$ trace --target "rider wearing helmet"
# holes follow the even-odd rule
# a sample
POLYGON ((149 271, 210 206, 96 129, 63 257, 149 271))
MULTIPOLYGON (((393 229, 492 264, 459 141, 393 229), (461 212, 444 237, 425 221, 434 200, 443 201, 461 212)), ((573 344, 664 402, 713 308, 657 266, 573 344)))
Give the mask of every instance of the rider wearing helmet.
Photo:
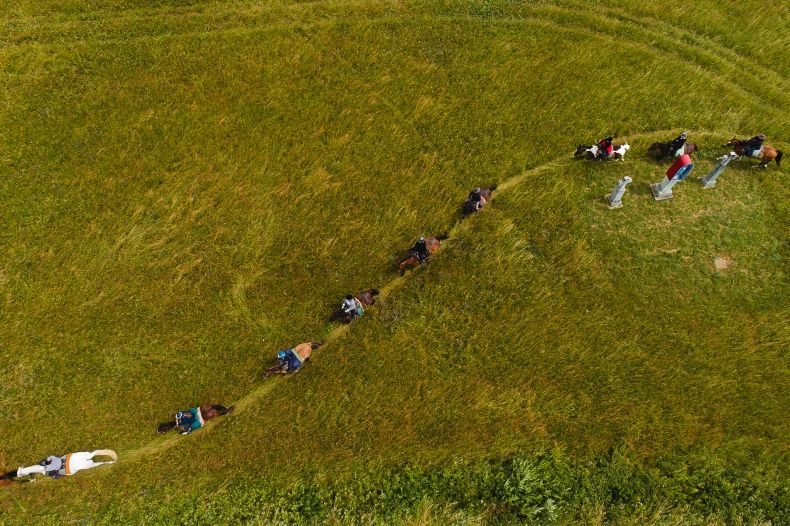
POLYGON ((426 241, 424 237, 420 237, 417 241, 412 249, 412 253, 413 253, 420 263, 422 263, 430 256, 430 252, 427 247, 426 241))
POLYGON ((346 295, 342 304, 341 305, 341 309, 349 316, 354 319, 362 315, 360 313, 361 306, 358 300, 351 295, 346 295))
POLYGON ((757 156, 762 148, 766 138, 765 134, 760 134, 749 139, 744 145, 746 156, 757 156))
POLYGON ((200 429, 205 423, 204 419, 199 407, 193 407, 186 411, 180 411, 176 413, 176 426, 182 435, 188 434, 195 430, 200 429))
POLYGON ((613 150, 613 137, 609 136, 598 142, 598 159, 605 159, 611 157, 613 150))
POLYGON ((482 192, 480 187, 476 187, 475 189, 470 192, 468 199, 470 203, 474 206, 475 211, 479 210, 485 203, 485 199, 482 196, 482 192))
POLYGON ((677 138, 670 142, 669 153, 670 157, 679 157, 683 152, 682 148, 684 147, 687 137, 687 132, 683 131, 677 138))
POLYGON ((279 364, 274 367, 278 370, 271 372, 276 372, 281 374, 285 374, 298 371, 301 366, 311 357, 313 351, 319 348, 322 344, 315 342, 305 342, 294 347, 294 348, 281 351, 278 352, 277 357, 279 364))

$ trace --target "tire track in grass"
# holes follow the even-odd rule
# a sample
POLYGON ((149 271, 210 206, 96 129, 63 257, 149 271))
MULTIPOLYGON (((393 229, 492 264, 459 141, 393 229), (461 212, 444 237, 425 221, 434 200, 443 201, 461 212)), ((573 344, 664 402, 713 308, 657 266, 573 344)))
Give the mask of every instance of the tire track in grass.
MULTIPOLYGON (((499 19, 502 23, 525 24, 537 25, 558 32, 562 32, 575 37, 581 34, 604 41, 616 43, 619 47, 630 47, 639 53, 652 55, 662 59, 666 50, 650 43, 626 41, 604 30, 592 29, 586 26, 575 26, 568 22, 560 22, 549 17, 543 18, 538 17, 529 19, 513 18, 505 18, 499 19)), ((708 79, 713 83, 722 85, 731 93, 753 104, 761 106, 761 112, 770 113, 779 118, 780 122, 786 119, 786 113, 764 97, 758 92, 753 91, 728 78, 717 75, 715 71, 709 69, 692 60, 682 57, 678 57, 679 61, 683 63, 683 67, 695 73, 708 79)), ((449 18, 442 17, 443 20, 474 20, 482 22, 486 20, 472 15, 463 17, 454 16, 449 18)))
MULTIPOLYGON (((274 389, 280 381, 289 381, 293 375, 286 375, 282 377, 273 377, 267 380, 260 386, 234 402, 235 410, 230 416, 207 422, 199 433, 203 435, 222 423, 224 419, 233 418, 262 400, 274 389)), ((565 165, 580 161, 570 153, 522 171, 518 174, 498 183, 498 187, 491 200, 493 203, 500 194, 520 184, 530 178, 552 171, 565 165)), ((183 439, 177 434, 172 434, 162 438, 156 439, 141 447, 119 453, 119 464, 129 463, 144 457, 161 453, 180 443, 188 444, 187 439, 183 439)), ((449 239, 443 243, 443 248, 438 254, 439 256, 446 251, 465 230, 469 229, 474 222, 474 215, 465 219, 459 219, 448 228, 449 239)), ((384 300, 407 282, 409 274, 402 276, 396 276, 380 288, 379 300, 384 300)), ((642 141, 648 139, 663 138, 677 130, 656 130, 636 133, 620 139, 642 141)), ((355 324, 340 325, 331 330, 324 340, 324 349, 329 348, 332 343, 342 338, 355 324)), ((719 130, 691 130, 690 133, 697 137, 727 137, 729 132, 719 130)), ((103 472, 107 468, 94 471, 96 473, 103 472)))
MULTIPOLYGON (((630 47, 639 53, 652 55, 661 59, 666 52, 664 48, 658 47, 651 43, 625 41, 606 31, 591 29, 585 26, 575 26, 568 21, 559 22, 544 13, 544 17, 524 18, 506 17, 495 19, 503 23, 536 25, 551 31, 577 36, 581 33, 589 37, 615 43, 622 47, 630 47)), ((226 27, 212 30, 188 31, 155 35, 143 35, 122 39, 126 42, 133 41, 165 40, 175 38, 186 38, 198 36, 210 36, 224 34, 244 35, 256 32, 274 32, 296 27, 333 27, 341 21, 325 19, 311 22, 294 22, 271 25, 263 27, 226 27)), ((680 57, 679 61, 689 70, 708 79, 714 84, 718 84, 727 89, 731 94, 736 95, 752 104, 761 106, 761 111, 779 117, 780 122, 786 119, 785 113, 759 93, 751 90, 726 77, 719 76, 716 72, 709 69, 688 58, 680 57)), ((453 22, 462 21, 484 23, 491 20, 472 15, 425 16, 422 20, 453 22)), ((401 21, 402 17, 383 16, 375 19, 363 18, 356 23, 371 25, 391 23, 401 21)), ((562 9, 549 8, 548 12, 565 13, 562 9)), ((101 39, 102 42, 120 41, 121 39, 101 39)))
MULTIPOLYGON (((785 90, 790 89, 790 81, 782 75, 747 56, 740 54, 737 50, 724 45, 705 35, 684 30, 655 17, 645 16, 638 16, 628 11, 619 11, 612 8, 597 6, 598 11, 606 12, 608 17, 615 18, 629 24, 636 29, 641 29, 644 25, 657 27, 661 30, 652 32, 663 36, 672 34, 675 39, 687 38, 715 56, 718 53, 728 56, 733 62, 737 62, 739 67, 751 70, 752 75, 764 81, 780 84, 785 90)), ((586 4, 576 4, 581 7, 586 4)))
MULTIPOLYGON (((654 18, 633 16, 624 11, 611 8, 602 8, 593 12, 585 11, 585 16, 605 24, 614 21, 634 32, 645 34, 652 41, 662 41, 665 49, 674 51, 680 49, 687 55, 700 55, 715 66, 726 69, 730 72, 730 76, 745 75, 760 85, 760 89, 773 92, 774 96, 786 102, 787 98, 786 93, 790 86, 786 78, 774 71, 739 54, 731 48, 721 45, 702 35, 681 29, 654 18), (719 54, 728 55, 732 62, 720 57, 719 54), (682 39, 693 40, 692 44, 686 43, 682 39), (606 13, 605 17, 598 13, 606 13)), ((577 15, 578 10, 553 6, 545 8, 548 10, 577 15)), ((583 4, 576 4, 579 10, 583 10, 583 4)))

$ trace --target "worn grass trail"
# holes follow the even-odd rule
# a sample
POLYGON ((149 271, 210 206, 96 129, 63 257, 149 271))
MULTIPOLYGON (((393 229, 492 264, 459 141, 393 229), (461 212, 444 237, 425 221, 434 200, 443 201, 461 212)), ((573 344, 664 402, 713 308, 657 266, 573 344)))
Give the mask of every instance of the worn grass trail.
MULTIPOLYGON (((548 176, 562 166, 574 163, 586 162, 564 156, 542 163, 519 174, 502 180, 493 195, 491 202, 495 203, 500 194, 535 177, 548 176)), ((231 404, 235 406, 234 414, 228 418, 232 418, 259 405, 280 381, 286 381, 292 377, 287 375, 285 378, 272 378, 231 404)), ((162 439, 158 439, 145 446, 124 452, 119 462, 132 462, 148 455, 159 454, 178 443, 180 437, 174 434, 162 439)), ((443 242, 441 252, 447 251, 465 231, 474 227, 475 216, 473 215, 464 220, 459 219, 446 230, 450 238, 443 242)), ((354 323, 347 325, 339 325, 331 329, 323 340, 325 345, 322 354, 339 344, 345 334, 354 328, 354 323)), ((616 141, 635 141, 643 143, 649 140, 659 140, 674 133, 676 130, 658 130, 633 134, 625 138, 616 138, 616 141)), ((379 301, 384 301, 408 281, 411 271, 403 276, 396 276, 385 284, 379 287, 380 293, 379 301)), ((717 131, 705 130, 690 130, 689 134, 698 139, 714 139, 725 140, 733 133, 722 130, 717 131)), ((208 422, 201 432, 204 433, 211 429, 218 421, 208 422)), ((367 315, 376 316, 375 305, 367 315)), ((635 155, 631 153, 627 158, 635 155)))

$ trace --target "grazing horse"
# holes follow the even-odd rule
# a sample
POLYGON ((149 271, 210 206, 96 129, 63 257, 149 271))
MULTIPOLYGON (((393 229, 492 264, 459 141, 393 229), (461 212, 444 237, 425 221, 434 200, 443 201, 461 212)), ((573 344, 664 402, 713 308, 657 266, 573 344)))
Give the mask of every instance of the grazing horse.
POLYGON ((205 422, 214 418, 228 414, 234 410, 233 406, 227 408, 221 405, 215 404, 206 404, 199 407, 193 408, 187 411, 178 413, 175 420, 169 422, 161 423, 158 427, 158 433, 164 433, 176 429, 180 429, 183 435, 203 426, 205 422))
POLYGON ((481 188, 480 194, 481 196, 481 201, 479 207, 468 198, 462 205, 462 215, 466 216, 473 213, 477 211, 487 204, 487 203, 491 198, 492 193, 497 187, 497 185, 493 185, 486 188, 481 188))
MULTIPOLYGON (((406 269, 419 266, 421 262, 412 250, 409 253, 398 261, 397 266, 401 276, 405 273, 406 269)), ((450 236, 446 233, 433 237, 429 237, 425 239, 426 247, 431 257, 439 249, 441 240, 445 240, 450 236)))
MULTIPOLYGON (((656 152, 657 156, 657 160, 661 161, 665 157, 671 158, 674 152, 671 151, 671 141, 669 142, 654 142, 646 151, 650 153, 656 152)), ((682 154, 689 154, 700 151, 695 143, 684 143, 682 154)))
MULTIPOLYGON (((373 305, 375 302, 375 297, 379 295, 379 289, 372 288, 360 292, 360 293, 353 297, 361 306, 363 311, 369 306, 373 305)), ((342 307, 333 311, 329 321, 331 322, 338 321, 345 324, 351 323, 357 316, 353 316, 346 312, 342 307)))
MULTIPOLYGON (((578 145, 574 153, 574 157, 579 158, 584 158, 588 160, 593 160, 597 159, 602 160, 605 158, 598 157, 599 148, 598 145, 578 145)), ((617 144, 613 144, 613 150, 611 156, 606 157, 605 159, 617 160, 623 160, 626 153, 631 147, 626 143, 621 145, 617 144)))
POLYGON ((73 475, 79 471, 86 470, 106 464, 111 464, 116 462, 118 457, 115 451, 111 450, 98 450, 90 452, 75 452, 59 457, 49 457, 59 461, 58 466, 49 472, 44 462, 28 467, 20 467, 19 469, 7 472, 0 476, 0 482, 7 484, 26 476, 32 476, 36 474, 46 475, 55 478, 73 475), (98 462, 93 459, 96 457, 107 457, 112 460, 98 462))
MULTIPOLYGON (((783 151, 775 148, 767 144, 764 144, 760 152, 756 152, 762 154, 760 165, 754 167, 767 168, 767 165, 774 159, 778 167, 781 166, 781 161, 783 157, 783 151)), ((724 145, 732 148, 736 154, 740 157, 746 156, 746 142, 734 137, 724 145)), ((759 158, 752 153, 747 157, 759 158)))

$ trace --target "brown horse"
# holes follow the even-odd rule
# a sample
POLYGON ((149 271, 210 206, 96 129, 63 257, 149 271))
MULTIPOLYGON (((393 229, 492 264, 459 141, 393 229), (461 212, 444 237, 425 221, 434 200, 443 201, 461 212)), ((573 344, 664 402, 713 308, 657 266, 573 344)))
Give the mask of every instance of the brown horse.
POLYGON ((268 378, 274 374, 285 374, 298 372, 303 364, 311 358, 313 351, 320 348, 323 344, 319 342, 305 342, 285 351, 278 352, 277 361, 274 365, 266 369, 263 375, 263 379, 268 378), (288 356, 290 350, 291 357, 288 356))
MULTIPOLYGON (((204 404, 198 408, 203 421, 207 421, 230 413, 234 410, 234 406, 227 408, 224 406, 216 404, 204 404)), ((173 420, 173 421, 162 423, 158 426, 158 433, 163 433, 180 428, 177 420, 173 420)))
POLYGON ((481 188, 480 194, 482 199, 479 205, 479 207, 468 198, 463 204, 462 207, 462 215, 466 216, 473 213, 478 211, 490 201, 492 193, 497 187, 497 185, 493 185, 486 188, 481 188))
MULTIPOLYGON (((419 266, 421 263, 416 254, 411 250, 407 255, 400 259, 397 264, 397 268, 402 276, 408 268, 419 266)), ((440 246, 440 241, 448 239, 448 234, 444 233, 435 237, 429 237, 425 239, 426 246, 431 257, 436 252, 437 252, 440 246)))
MULTIPOLYGON (((671 146, 671 141, 669 142, 655 142, 646 150, 650 153, 655 152, 657 153, 657 158, 660 162, 665 157, 671 158, 674 152, 670 152, 671 146)), ((700 151, 695 143, 685 143, 683 147, 683 154, 689 154, 700 151)))
MULTIPOLYGON (((362 291, 353 298, 361 305, 363 312, 369 306, 373 305, 375 302, 375 297, 379 295, 379 289, 371 288, 362 291)), ((330 318, 330 322, 338 321, 345 324, 351 323, 355 319, 362 315, 354 315, 347 313, 342 307, 333 311, 333 312, 330 318)))
MULTIPOLYGON (((760 164, 755 167, 767 168, 767 165, 774 159, 778 167, 781 166, 781 161, 783 157, 783 151, 775 148, 765 143, 762 148, 762 155, 760 164)), ((746 152, 746 142, 734 137, 724 145, 732 148, 735 153, 741 157, 745 156, 746 152)), ((755 157, 757 156, 750 155, 747 157, 755 157)))

